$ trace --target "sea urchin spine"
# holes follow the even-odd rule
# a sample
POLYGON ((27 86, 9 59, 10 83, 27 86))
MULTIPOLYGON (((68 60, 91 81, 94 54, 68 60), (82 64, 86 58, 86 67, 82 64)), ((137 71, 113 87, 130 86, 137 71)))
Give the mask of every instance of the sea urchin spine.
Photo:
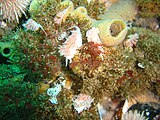
POLYGON ((27 8, 28 5, 30 4, 31 0, 0 0, 0 16, 2 16, 2 19, 5 19, 10 22, 13 21, 17 20, 15 21, 19 22, 19 16, 20 18, 23 13, 26 17, 26 15, 25 12, 27 8))

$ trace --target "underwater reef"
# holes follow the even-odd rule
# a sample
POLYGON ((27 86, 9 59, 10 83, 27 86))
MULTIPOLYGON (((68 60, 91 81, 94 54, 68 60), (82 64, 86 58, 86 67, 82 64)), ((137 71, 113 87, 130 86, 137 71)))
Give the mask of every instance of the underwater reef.
POLYGON ((0 0, 0 92, 0 120, 65 120, 105 120, 159 120, 160 116, 160 31, 159 27, 160 23, 160 2, 156 0, 72 0, 4 0, 0 0))

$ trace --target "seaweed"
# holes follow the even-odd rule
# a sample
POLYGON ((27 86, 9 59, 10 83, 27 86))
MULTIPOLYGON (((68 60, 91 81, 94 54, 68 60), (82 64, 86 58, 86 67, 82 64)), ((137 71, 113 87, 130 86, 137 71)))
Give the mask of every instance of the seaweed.
POLYGON ((136 3, 138 7, 139 12, 138 10, 138 14, 143 17, 147 17, 151 18, 152 17, 156 17, 160 16, 160 1, 158 0, 135 0, 136 3))

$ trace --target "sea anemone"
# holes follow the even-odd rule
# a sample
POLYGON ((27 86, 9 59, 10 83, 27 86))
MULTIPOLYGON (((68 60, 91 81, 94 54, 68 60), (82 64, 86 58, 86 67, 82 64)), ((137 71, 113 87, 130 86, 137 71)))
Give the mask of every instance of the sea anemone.
POLYGON ((122 120, 145 120, 147 119, 143 116, 143 112, 142 114, 138 113, 138 111, 134 110, 136 111, 130 111, 125 114, 122 118, 122 120))
POLYGON ((30 4, 31 0, 0 0, 0 5, 1 3, 0 8, 0 15, 2 15, 2 19, 5 19, 10 22, 13 21, 17 20, 15 21, 19 22, 19 17, 21 17, 23 13, 26 17, 26 15, 25 12, 27 8, 28 5, 30 4))

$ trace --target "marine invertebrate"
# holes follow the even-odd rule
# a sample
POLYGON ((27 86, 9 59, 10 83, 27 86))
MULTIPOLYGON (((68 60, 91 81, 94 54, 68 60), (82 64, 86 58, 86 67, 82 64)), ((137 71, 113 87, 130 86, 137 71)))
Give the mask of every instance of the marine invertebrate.
POLYGON ((160 107, 160 104, 158 103, 152 102, 148 102, 146 103, 141 103, 133 104, 128 110, 128 112, 133 111, 131 112, 137 111, 141 116, 145 116, 143 117, 149 120, 154 120, 152 119, 160 114, 160 109, 159 111, 160 107))
POLYGON ((47 1, 41 0, 32 0, 30 4, 29 8, 28 12, 29 10, 29 13, 34 13, 39 9, 39 5, 42 4, 43 4, 47 1))
POLYGON ((82 112, 82 111, 90 108, 91 106, 91 104, 94 100, 91 98, 92 97, 84 94, 80 94, 76 96, 75 97, 73 100, 73 105, 75 109, 76 109, 78 113, 82 112))
POLYGON ((146 118, 142 115, 144 114, 140 114, 137 110, 133 111, 129 111, 122 116, 122 120, 146 120, 146 118))
POLYGON ((70 64, 72 61, 72 59, 77 52, 77 49, 81 47, 82 45, 82 36, 80 30, 81 29, 77 26, 73 26, 70 28, 68 29, 74 29, 70 31, 71 33, 71 34, 63 44, 62 46, 59 46, 59 49, 60 55, 64 55, 64 56, 66 59, 66 67, 68 63, 68 59, 70 64))
POLYGON ((129 35, 127 41, 124 42, 124 43, 127 48, 131 49, 131 51, 133 51, 133 47, 135 47, 138 41, 139 37, 140 36, 136 33, 134 34, 129 35))
POLYGON ((17 20, 15 21, 19 22, 19 17, 21 17, 23 13, 27 18, 27 14, 26 16, 25 11, 26 11, 29 4, 30 4, 31 0, 0 0, 1 5, 0 8, 0 12, 2 16, 2 19, 7 19, 9 22, 17 20))
MULTIPOLYGON (((103 0, 84 0, 82 1, 78 0, 74 0, 74 2, 73 3, 76 8, 79 8, 80 7, 81 9, 82 5, 85 9, 86 8, 88 15, 89 16, 92 18, 97 20, 100 19, 100 14, 104 14, 104 12, 105 12, 107 8, 106 7, 106 2, 103 2, 103 0)), ((108 4, 107 5, 108 7, 108 4)))
POLYGON ((59 24, 65 21, 65 20, 69 14, 67 14, 67 13, 69 9, 69 7, 68 7, 62 11, 58 13, 57 14, 54 19, 54 22, 57 24, 59 24))
POLYGON ((8 26, 7 25, 6 22, 2 21, 0 21, 0 28, 4 28, 8 26))
POLYGON ((98 103, 97 106, 98 111, 100 119, 101 120, 109 120, 113 119, 114 115, 115 117, 115 112, 120 108, 122 107, 117 105, 119 104, 119 101, 115 100, 111 100, 113 99, 107 97, 106 95, 105 98, 102 99, 102 103, 98 103))
POLYGON ((94 27, 98 28, 99 32, 99 36, 103 44, 103 45, 111 47, 116 46, 121 43, 124 39, 126 35, 128 30, 127 27, 126 23, 123 20, 119 19, 109 19, 107 20, 99 21, 93 25, 94 27))
POLYGON ((12 53, 13 53, 14 45, 10 42, 0 42, 0 52, 2 55, 3 56, 8 58, 11 57, 12 53))
POLYGON ((68 7, 63 10, 57 13, 54 19, 54 21, 56 24, 60 24, 61 22, 65 22, 66 18, 70 15, 68 14, 71 14, 74 9, 73 2, 72 2, 69 0, 63 0, 65 1, 61 2, 59 6, 62 7, 68 7))
POLYGON ((98 44, 100 46, 98 46, 100 51, 103 52, 99 55, 102 57, 102 61, 103 59, 102 53, 104 52, 103 46, 102 48, 102 43, 99 37, 99 30, 97 28, 93 27, 91 29, 86 32, 87 41, 90 42, 94 42, 94 44, 98 44))
POLYGON ((41 28, 45 34, 46 34, 42 26, 32 19, 31 18, 27 20, 26 23, 22 24, 23 27, 27 30, 36 31, 40 29, 38 28, 41 28))
POLYGON ((99 30, 97 28, 93 27, 91 29, 86 32, 87 41, 90 42, 95 42, 93 43, 101 45, 102 43, 99 37, 99 30))
MULTIPOLYGON (((160 61, 160 37, 158 33, 152 31, 152 30, 140 27, 134 27, 131 29, 132 33, 137 33, 139 35, 139 39, 137 43, 135 48, 134 49, 134 53, 136 60, 136 67, 138 67, 139 68, 135 70, 140 74, 138 76, 139 80, 143 83, 143 87, 145 85, 149 87, 147 88, 153 89, 153 87, 154 86, 159 86, 159 82, 160 73, 159 75, 160 69, 159 65, 160 61), (154 84, 153 86, 152 85, 153 84, 154 84), (149 86, 150 84, 151 86, 149 86)), ((154 91, 156 90, 158 94, 159 88, 157 87, 154 91)))
POLYGON ((71 17, 80 19, 81 20, 85 19, 85 20, 89 21, 90 24, 94 23, 92 22, 96 20, 92 19, 89 15, 88 17, 87 9, 85 7, 81 6, 77 8, 71 13, 71 17))
POLYGON ((58 104, 57 98, 56 98, 59 93, 61 90, 61 84, 55 84, 55 87, 54 88, 50 88, 47 90, 47 94, 51 97, 49 100, 52 104, 58 104))

